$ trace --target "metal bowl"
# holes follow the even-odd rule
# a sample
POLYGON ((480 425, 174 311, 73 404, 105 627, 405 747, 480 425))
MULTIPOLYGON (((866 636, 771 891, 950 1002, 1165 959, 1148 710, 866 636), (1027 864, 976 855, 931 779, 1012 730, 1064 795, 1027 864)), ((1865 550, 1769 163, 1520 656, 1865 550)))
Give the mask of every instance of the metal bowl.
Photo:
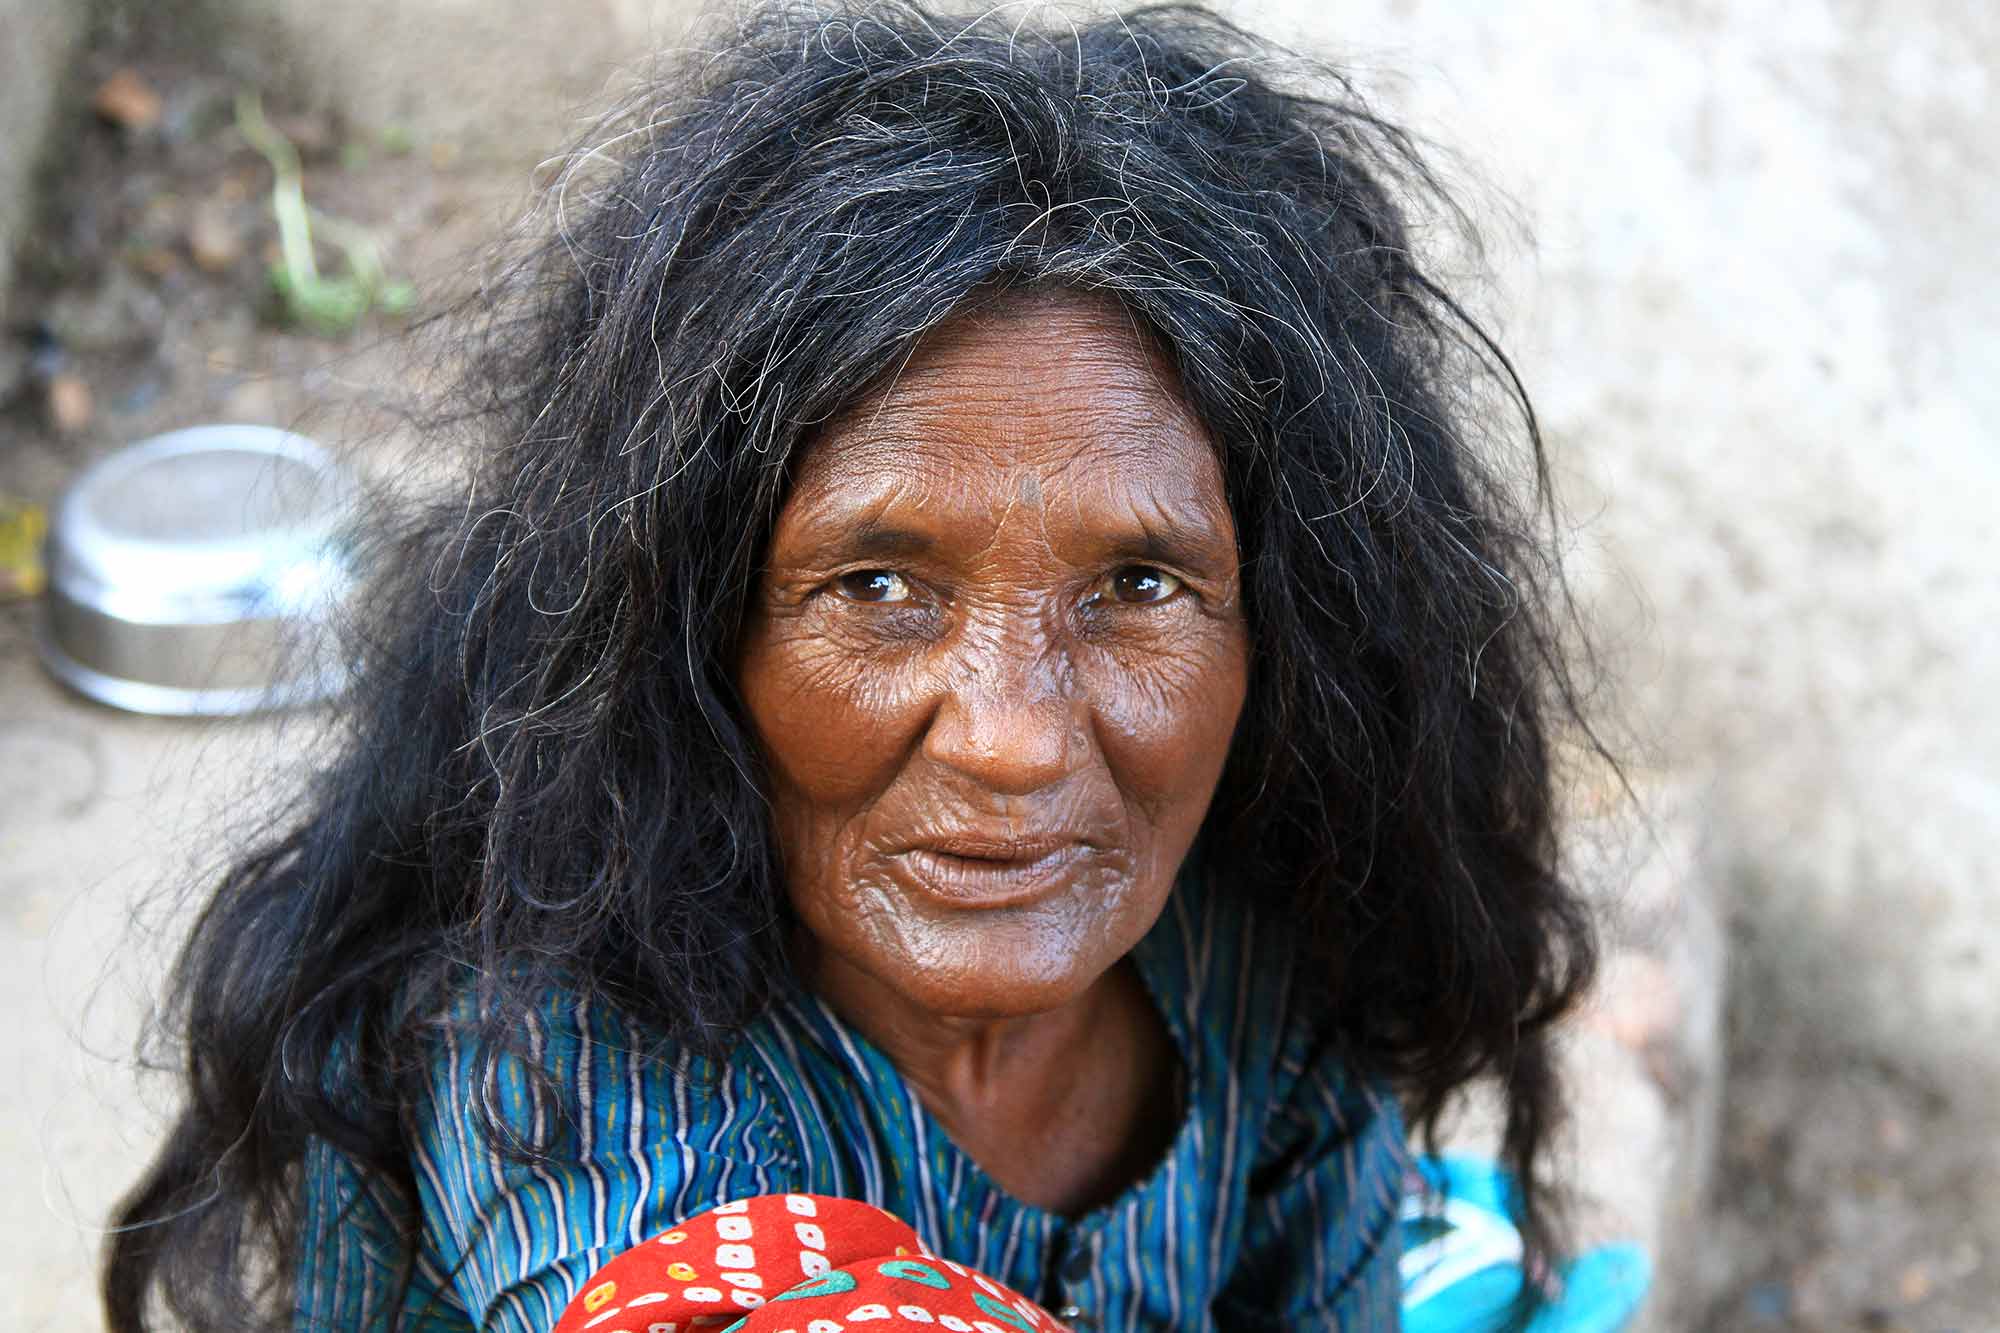
POLYGON ((268 427, 213 425, 158 435, 101 460, 77 477, 52 514, 48 542, 48 581, 39 644, 45 664, 59 679, 89 697, 128 711, 169 715, 230 715, 316 703, 338 693, 346 677, 326 629, 354 583, 351 529, 356 490, 323 451, 302 436, 268 427))

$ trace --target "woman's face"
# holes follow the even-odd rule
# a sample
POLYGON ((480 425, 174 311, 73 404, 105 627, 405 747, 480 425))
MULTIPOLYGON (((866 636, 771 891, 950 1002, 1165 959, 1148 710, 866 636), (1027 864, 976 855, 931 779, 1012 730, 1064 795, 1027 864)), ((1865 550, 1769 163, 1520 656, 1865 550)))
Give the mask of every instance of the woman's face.
POLYGON ((1248 660, 1234 528, 1213 443, 1181 398, 1173 368, 1137 336, 1122 307, 1075 296, 1024 296, 951 323, 929 337, 889 387, 856 404, 805 452, 772 538, 740 664, 740 684, 770 770, 777 834, 793 907, 816 943, 813 980, 825 993, 875 995, 922 1014, 994 1019, 1046 1011, 1080 995, 1151 928, 1209 805, 1245 695, 1248 660))

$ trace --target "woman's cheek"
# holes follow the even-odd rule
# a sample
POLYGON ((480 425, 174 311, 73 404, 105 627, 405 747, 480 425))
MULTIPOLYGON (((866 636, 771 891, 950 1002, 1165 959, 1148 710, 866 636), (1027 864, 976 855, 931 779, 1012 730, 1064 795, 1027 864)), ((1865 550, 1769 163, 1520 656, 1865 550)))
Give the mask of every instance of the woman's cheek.
POLYGON ((1094 709, 1107 758, 1125 786, 1128 779, 1168 796, 1185 794, 1188 786, 1198 786, 1205 805, 1208 787, 1220 772, 1247 690, 1247 647, 1240 625, 1204 622, 1199 633, 1181 636, 1141 653, 1100 654, 1091 671, 1094 709))
POLYGON ((908 665, 886 666, 835 638, 805 625, 773 627, 744 662, 742 673, 746 704, 757 724, 763 751, 783 780, 821 800, 879 792, 893 774, 921 722, 920 686, 908 665))

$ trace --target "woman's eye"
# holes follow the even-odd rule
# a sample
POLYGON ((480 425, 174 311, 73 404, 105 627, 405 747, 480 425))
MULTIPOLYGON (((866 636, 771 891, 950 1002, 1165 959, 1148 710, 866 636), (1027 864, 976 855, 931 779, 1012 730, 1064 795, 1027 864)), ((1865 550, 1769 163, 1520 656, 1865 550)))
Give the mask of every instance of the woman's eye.
POLYGON ((1113 572, 1108 578, 1108 591, 1112 599, 1122 604, 1139 605, 1161 602, 1173 596, 1182 586, 1181 580, 1174 575, 1155 567, 1138 565, 1124 567, 1113 572))
POLYGON ((895 603, 911 600, 912 591, 907 581, 900 575, 888 570, 871 569, 851 572, 840 576, 835 580, 835 586, 842 597, 852 601, 871 604, 895 603))

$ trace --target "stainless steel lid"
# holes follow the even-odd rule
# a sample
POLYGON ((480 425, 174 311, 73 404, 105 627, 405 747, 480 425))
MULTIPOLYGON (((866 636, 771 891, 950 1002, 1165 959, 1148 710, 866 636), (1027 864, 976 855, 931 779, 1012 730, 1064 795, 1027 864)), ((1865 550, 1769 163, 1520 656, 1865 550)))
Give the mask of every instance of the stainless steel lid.
POLYGON ((233 714, 315 702, 338 692, 345 678, 326 630, 354 579, 349 535, 356 494, 350 481, 317 446, 297 434, 257 426, 204 426, 153 437, 103 460, 78 476, 53 513, 49 531, 48 582, 40 646, 48 668, 68 685, 114 707, 155 714, 233 714))

